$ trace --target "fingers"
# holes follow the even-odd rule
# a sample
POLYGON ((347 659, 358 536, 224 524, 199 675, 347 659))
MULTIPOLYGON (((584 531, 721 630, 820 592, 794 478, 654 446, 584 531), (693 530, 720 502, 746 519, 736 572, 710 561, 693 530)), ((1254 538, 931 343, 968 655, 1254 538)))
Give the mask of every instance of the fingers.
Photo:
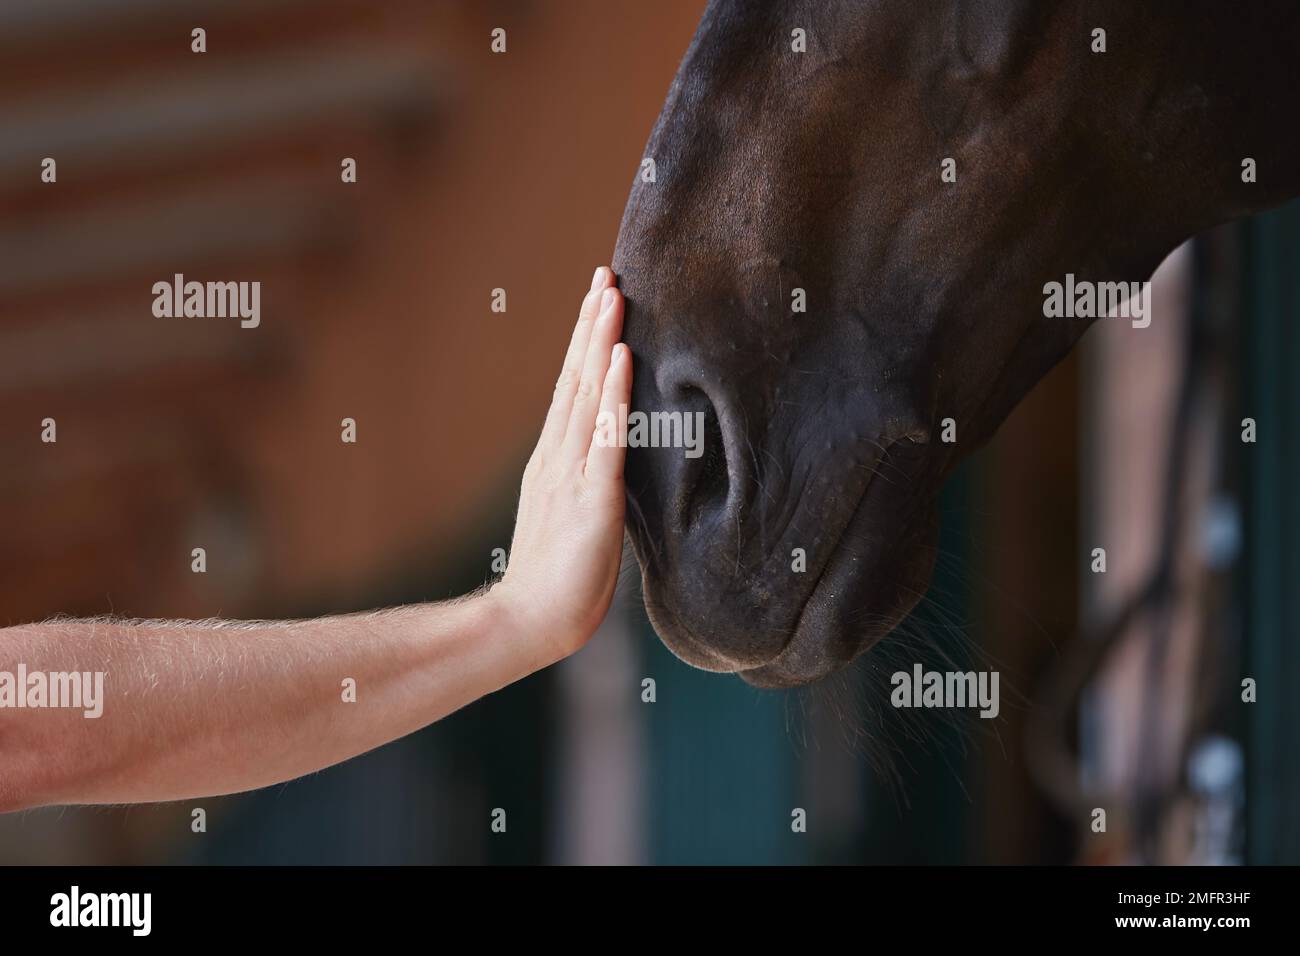
POLYGON ((572 407, 560 454, 565 461, 585 462, 592 441, 602 388, 610 362, 613 345, 618 341, 622 330, 623 307, 622 296, 616 288, 607 287, 602 294, 600 312, 592 327, 580 380, 572 401, 572 407))
POLYGON ((597 432, 588 454, 585 474, 596 481, 622 480, 626 449, 621 444, 622 435, 619 429, 620 409, 630 403, 632 376, 631 352, 625 344, 620 343, 615 346, 602 392, 597 419, 597 432))
POLYGON ((539 445, 558 446, 563 440, 569 420, 575 394, 578 388, 594 322, 598 313, 603 290, 612 283, 613 275, 609 268, 602 266, 595 271, 590 290, 584 298, 542 432, 539 445))

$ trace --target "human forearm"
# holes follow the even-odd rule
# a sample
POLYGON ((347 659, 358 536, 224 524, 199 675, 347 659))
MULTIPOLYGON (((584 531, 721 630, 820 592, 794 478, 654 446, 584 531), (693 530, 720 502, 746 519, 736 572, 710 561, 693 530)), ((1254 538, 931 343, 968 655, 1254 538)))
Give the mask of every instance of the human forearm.
POLYGON ((0 630, 0 671, 55 672, 105 672, 102 716, 87 719, 79 709, 0 708, 0 799, 11 809, 55 803, 150 802, 241 791, 288 780, 350 758, 417 729, 553 661, 549 644, 528 634, 490 593, 441 605, 422 605, 373 613, 288 622, 143 622, 63 621, 0 630), (355 703, 344 698, 346 679, 355 680, 355 703))

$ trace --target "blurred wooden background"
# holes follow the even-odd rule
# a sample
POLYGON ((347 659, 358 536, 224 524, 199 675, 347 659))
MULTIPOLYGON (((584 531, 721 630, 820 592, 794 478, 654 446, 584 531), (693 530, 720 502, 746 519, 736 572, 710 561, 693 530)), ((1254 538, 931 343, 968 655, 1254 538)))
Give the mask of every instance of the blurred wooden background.
POLYGON ((0 7, 0 461, 0 620, 14 624, 58 612, 142 615, 278 615, 323 600, 343 607, 366 599, 387 574, 464 535, 487 501, 529 448, 541 420, 575 309, 594 266, 608 259, 641 148, 698 14, 698 6, 436 2, 205 2, 13 0, 0 7), (262 281, 262 327, 245 330, 229 319, 155 319, 150 287, 179 271, 189 279, 262 281), (190 551, 207 548, 208 574, 190 573, 190 551), (43 418, 57 420, 58 444, 38 442, 43 418), (358 184, 340 182, 342 158, 358 160, 358 184), (507 54, 490 53, 490 30, 507 29, 507 54), (358 421, 357 445, 339 441, 343 417, 358 421), (190 30, 206 28, 208 53, 190 52, 190 30), (40 162, 57 159, 58 184, 40 182, 40 162), (490 312, 491 289, 507 289, 507 313, 490 312))

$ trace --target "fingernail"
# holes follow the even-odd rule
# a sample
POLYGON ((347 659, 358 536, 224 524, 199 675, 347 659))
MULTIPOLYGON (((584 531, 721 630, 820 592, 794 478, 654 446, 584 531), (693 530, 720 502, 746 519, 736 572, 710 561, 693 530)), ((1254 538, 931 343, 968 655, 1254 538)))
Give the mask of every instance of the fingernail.
POLYGON ((594 273, 591 285, 592 290, 594 290, 601 286, 604 280, 604 273, 605 267, 601 266, 602 267, 597 267, 594 273))
POLYGON ((628 353, 628 349, 619 342, 613 347, 613 356, 611 366, 613 368, 618 368, 626 360, 628 353))
POLYGON ((608 311, 612 306, 616 297, 616 293, 615 288, 611 287, 606 289, 602 297, 601 306, 601 311, 608 311))

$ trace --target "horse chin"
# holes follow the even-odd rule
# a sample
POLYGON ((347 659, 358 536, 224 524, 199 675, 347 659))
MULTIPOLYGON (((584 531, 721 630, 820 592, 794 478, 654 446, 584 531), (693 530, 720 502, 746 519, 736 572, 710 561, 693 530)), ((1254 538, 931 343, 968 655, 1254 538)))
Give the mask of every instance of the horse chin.
POLYGON ((901 547, 871 556, 856 544, 883 513, 872 508, 869 494, 801 609, 793 634, 779 655, 766 664, 738 672, 747 683, 761 688, 785 688, 811 684, 841 669, 889 635, 913 610, 928 586, 933 569, 937 536, 937 513, 929 510, 915 527, 898 533, 901 547))

